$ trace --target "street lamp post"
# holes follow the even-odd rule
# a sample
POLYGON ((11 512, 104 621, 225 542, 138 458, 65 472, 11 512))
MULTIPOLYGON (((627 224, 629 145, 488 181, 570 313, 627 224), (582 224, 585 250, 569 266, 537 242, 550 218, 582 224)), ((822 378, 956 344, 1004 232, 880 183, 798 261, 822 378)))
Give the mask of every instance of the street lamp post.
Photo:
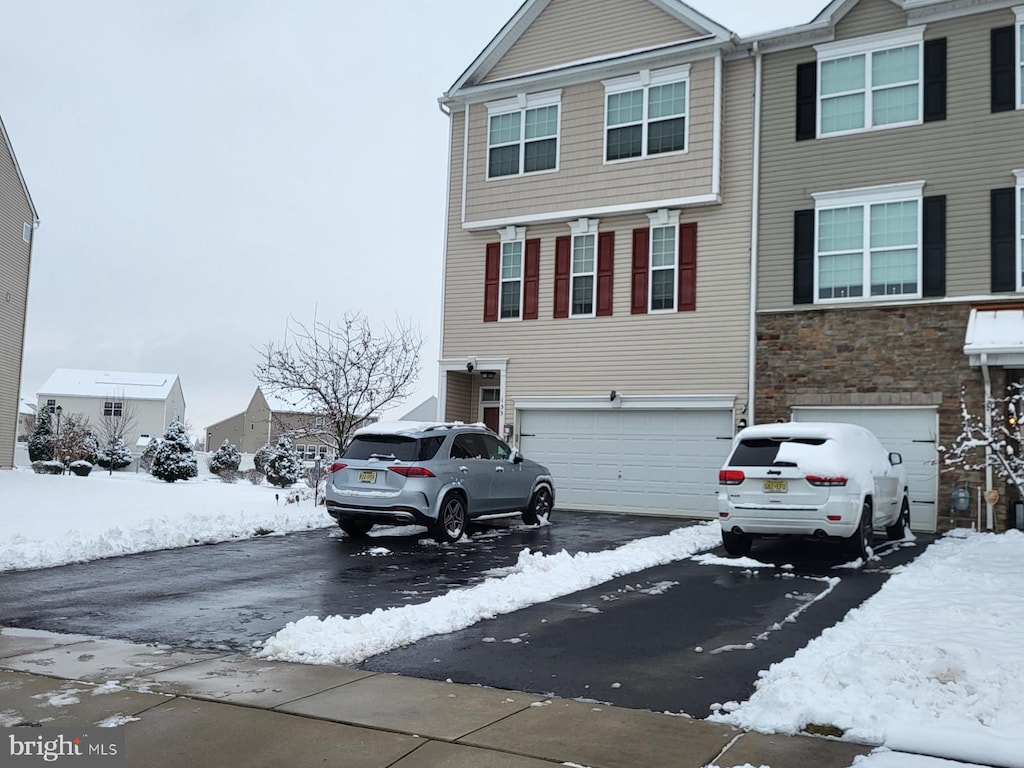
POLYGON ((58 404, 55 408, 56 422, 56 429, 54 439, 53 459, 58 460, 57 456, 57 450, 59 445, 60 435, 60 424, 62 413, 62 406, 58 404))

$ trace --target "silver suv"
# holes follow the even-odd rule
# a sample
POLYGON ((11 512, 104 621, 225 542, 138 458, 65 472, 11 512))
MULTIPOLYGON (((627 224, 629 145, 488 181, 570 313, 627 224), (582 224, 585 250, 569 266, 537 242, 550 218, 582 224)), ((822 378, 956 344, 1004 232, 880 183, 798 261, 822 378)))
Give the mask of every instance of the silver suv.
POLYGON ((488 515, 520 512, 523 522, 532 525, 549 516, 554 502, 554 484, 547 468, 522 456, 483 425, 383 422, 359 429, 341 457, 330 466, 326 490, 327 511, 350 537, 365 536, 375 524, 400 525, 425 524, 438 542, 454 542, 464 534, 468 520, 488 515))

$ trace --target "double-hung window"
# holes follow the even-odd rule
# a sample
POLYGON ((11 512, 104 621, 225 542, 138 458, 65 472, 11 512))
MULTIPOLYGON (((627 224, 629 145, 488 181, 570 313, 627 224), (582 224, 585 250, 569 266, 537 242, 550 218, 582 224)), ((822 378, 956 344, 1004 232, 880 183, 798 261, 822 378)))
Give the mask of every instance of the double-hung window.
POLYGON ((922 199, 923 181, 864 189, 816 194, 815 285, 815 300, 821 303, 846 300, 920 297, 922 277, 922 199))
POLYGON ((1016 170, 1015 174, 1016 178, 1016 204, 1015 208, 1016 238, 1016 268, 1015 272, 1017 280, 1016 290, 1019 292, 1024 291, 1024 170, 1016 170))
POLYGON ((651 312, 676 310, 678 279, 678 211, 660 211, 649 215, 651 221, 650 234, 650 242, 649 283, 650 287, 649 308, 651 312))
POLYGON ((815 46, 818 56, 818 136, 824 136, 921 123, 923 119, 922 75, 923 67, 923 26, 894 32, 815 46))
POLYGON ((121 417, 123 412, 123 402, 104 401, 103 416, 108 417, 121 417))
POLYGON ((525 95, 487 104, 488 114, 488 178, 506 177, 557 169, 560 102, 560 90, 537 94, 525 95))
POLYGON ((1017 104, 1018 108, 1024 108, 1024 6, 1019 6, 1014 9, 1016 16, 1016 33, 1015 37, 1016 45, 1016 82, 1017 104))
POLYGON ((687 150, 689 83, 689 64, 662 70, 645 70, 636 75, 605 81, 606 106, 605 159, 610 162, 687 150))
POLYGON ((524 256, 524 240, 505 241, 501 243, 499 301, 499 319, 519 319, 522 315, 522 295, 524 256))
POLYGON ((595 303, 597 268, 597 233, 598 221, 594 219, 583 219, 571 224, 572 236, 570 267, 570 317, 595 316, 595 303))

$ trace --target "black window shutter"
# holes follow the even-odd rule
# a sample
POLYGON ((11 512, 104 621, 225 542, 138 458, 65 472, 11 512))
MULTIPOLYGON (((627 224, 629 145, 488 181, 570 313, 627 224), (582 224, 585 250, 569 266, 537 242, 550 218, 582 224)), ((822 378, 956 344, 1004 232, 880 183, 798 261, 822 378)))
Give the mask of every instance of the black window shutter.
POLYGON ((993 292, 1011 292, 1017 290, 1016 259, 1016 189, 1011 187, 991 190, 991 288, 993 292))
POLYGON ((923 118, 924 122, 946 120, 947 57, 946 53, 947 43, 946 38, 926 41, 924 45, 923 118))
POLYGON ((1016 97, 1015 26, 991 29, 990 57, 991 61, 991 112, 1015 110, 1016 106, 1016 97))
POLYGON ((814 302, 813 290, 814 278, 814 235, 815 213, 813 209, 795 211, 794 218, 794 267, 793 304, 809 304, 814 302))
POLYGON ((923 297, 939 297, 946 295, 946 196, 932 196, 923 198, 923 297))
POLYGON ((796 141, 816 138, 817 79, 817 61, 798 64, 796 82, 797 86, 796 107, 796 141))

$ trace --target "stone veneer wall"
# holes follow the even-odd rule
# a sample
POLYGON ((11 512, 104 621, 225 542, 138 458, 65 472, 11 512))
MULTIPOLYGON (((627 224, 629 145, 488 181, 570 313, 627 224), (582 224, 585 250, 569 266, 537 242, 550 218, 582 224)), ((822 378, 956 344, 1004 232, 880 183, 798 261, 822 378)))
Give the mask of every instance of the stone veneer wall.
MULTIPOLYGON (((870 406, 875 405, 932 405, 938 407, 940 446, 949 444, 961 430, 960 396, 964 391, 970 412, 982 414, 984 383, 980 369, 972 368, 962 349, 971 306, 963 304, 935 304, 908 307, 856 308, 758 314, 757 322, 756 403, 755 417, 758 423, 790 419, 793 406, 822 405, 870 406)), ((938 530, 972 526, 976 520, 977 490, 984 482, 984 473, 944 467, 941 452, 937 511, 938 530), (972 511, 955 517, 949 502, 954 481, 968 480, 972 496, 972 511)), ((995 506, 996 530, 1006 529, 1008 515, 1008 495, 1015 499, 1017 493, 995 478, 1001 501, 995 506)), ((992 390, 996 396, 1006 391, 1006 374, 1001 368, 991 368, 992 390)))

